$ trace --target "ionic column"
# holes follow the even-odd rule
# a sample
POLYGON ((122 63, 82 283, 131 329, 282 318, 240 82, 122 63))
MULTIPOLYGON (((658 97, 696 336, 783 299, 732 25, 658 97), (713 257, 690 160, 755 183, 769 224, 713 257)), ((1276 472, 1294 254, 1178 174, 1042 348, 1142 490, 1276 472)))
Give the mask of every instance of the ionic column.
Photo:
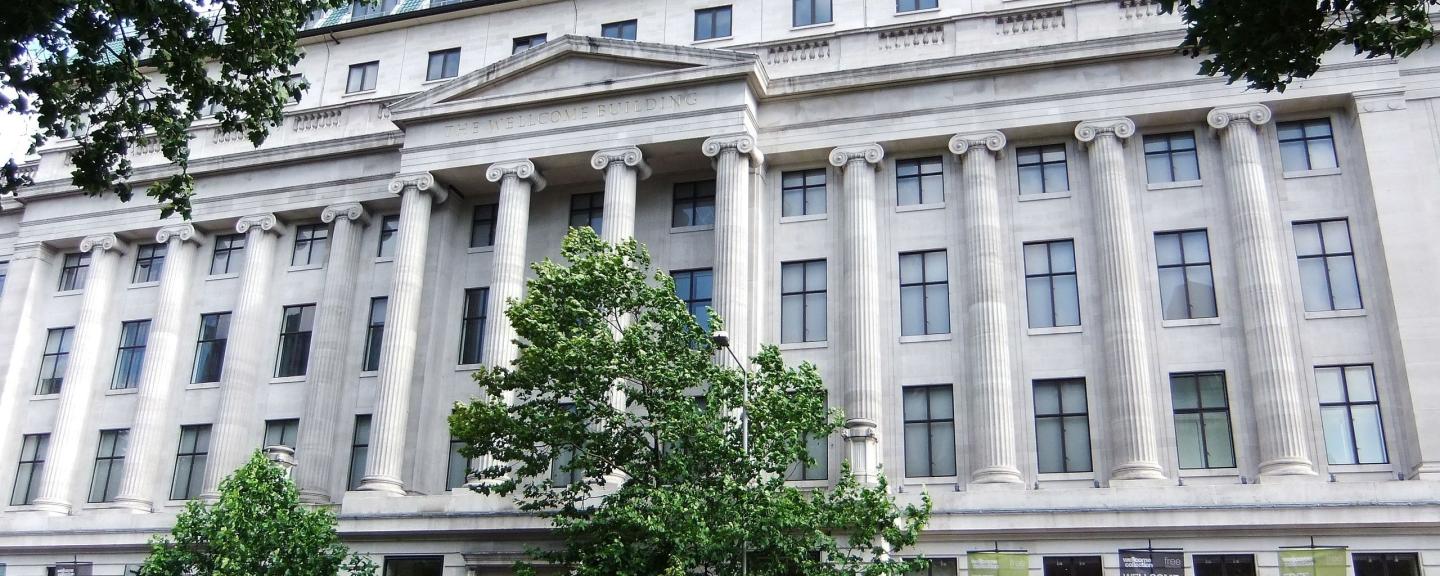
POLYGON ((165 245, 167 254, 159 288, 157 308, 152 318, 138 391, 136 414, 131 428, 126 463, 115 503, 138 513, 152 512, 152 495, 157 481, 155 471, 163 469, 162 456, 166 447, 161 443, 170 425, 168 420, 173 400, 183 391, 176 378, 177 368, 185 362, 180 355, 182 337, 181 330, 187 315, 190 291, 200 238, 191 224, 179 224, 160 228, 156 235, 156 241, 165 245))
POLYGON ((258 389, 269 381, 268 352, 273 345, 264 332, 267 317, 281 313, 268 305, 278 238, 285 230, 273 214, 265 213, 240 218, 236 224, 236 232, 246 235, 243 267, 237 299, 232 312, 219 387, 221 395, 211 437, 210 452, 205 471, 201 499, 214 501, 218 496, 218 488, 222 480, 245 463, 251 452, 259 447, 258 419, 256 415, 256 398, 258 389))
MULTIPOLYGON (((55 278, 55 252, 43 243, 35 241, 26 241, 16 245, 10 260, 9 274, 0 298, 0 359, 3 363, 3 379, 0 383, 0 422, 10 423, 17 422, 17 415, 28 402, 35 385, 35 367, 41 356, 33 352, 44 345, 45 330, 38 321, 36 312, 42 305, 42 299, 50 296, 55 278)), ((6 436, 0 437, 0 478, 14 478, 22 437, 13 425, 6 436)))
POLYGON ((1141 259, 1133 222, 1135 217, 1129 198, 1130 192, 1122 141, 1134 134, 1134 123, 1126 117, 1080 122, 1075 129, 1076 139, 1089 146, 1088 156, 1092 198, 1097 236, 1106 364, 1109 381, 1106 388, 1114 400, 1111 430, 1114 434, 1111 480, 1164 479, 1164 474, 1159 462, 1158 431, 1155 418, 1153 347, 1148 338, 1144 291, 1137 266, 1141 259))
POLYGON ((996 181, 996 157, 1006 146, 1006 137, 997 131, 955 135, 949 142, 950 151, 962 158, 961 192, 967 253, 965 259, 967 339, 965 346, 971 393, 971 422, 975 440, 971 449, 971 482, 977 484, 1018 484, 1022 482, 1017 462, 1014 391, 1010 352, 1012 346, 1004 256, 1007 249, 999 209, 1000 192, 996 181))
POLYGON ((829 154, 829 163, 843 170, 842 209, 843 256, 840 278, 844 290, 839 305, 850 313, 842 314, 841 333, 845 390, 844 396, 847 457, 857 480, 867 484, 877 483, 880 472, 880 435, 882 383, 881 319, 879 279, 881 272, 878 256, 878 235, 876 205, 876 169, 884 154, 883 148, 877 144, 836 147, 829 154))
POLYGON ((433 176, 427 173, 400 175, 389 183, 389 191, 402 195, 400 226, 394 260, 394 274, 388 299, 387 316, 380 360, 376 405, 373 412, 369 456, 365 475, 359 489, 404 496, 402 470, 407 444, 408 412, 414 373, 429 226, 433 204, 442 203, 448 196, 447 192, 435 183, 433 176))
POLYGON ((651 174, 650 167, 643 161, 643 154, 639 148, 633 146, 598 151, 591 158, 592 168, 605 171, 604 220, 600 237, 608 243, 617 244, 634 237, 637 179, 647 179, 651 174))
POLYGON ((54 428, 50 437, 49 452, 39 492, 34 504, 37 509, 59 515, 70 514, 73 482, 83 475, 79 473, 83 450, 81 443, 89 426, 90 409, 103 369, 99 360, 105 355, 101 348, 116 277, 122 252, 121 245, 114 234, 101 234, 82 239, 79 250, 91 253, 91 263, 78 318, 68 366, 64 376, 54 428))
MULTIPOLYGON (((707 138, 702 145, 702 152, 708 157, 713 158, 716 172, 716 206, 714 280, 714 308, 724 321, 724 326, 729 335, 731 348, 737 356, 747 361, 751 352, 748 321, 748 307, 750 280, 748 257, 751 243, 750 168, 752 162, 758 164, 764 160, 750 134, 731 134, 707 138)), ((727 354, 722 354, 722 362, 729 362, 727 354)))
POLYGON ((350 330, 355 294, 355 275, 362 231, 368 216, 361 204, 352 202, 329 206, 323 210, 321 218, 324 223, 332 223, 331 244, 324 287, 317 311, 314 345, 304 412, 299 424, 297 448, 292 456, 298 461, 303 460, 294 470, 302 501, 328 504, 336 426, 341 416, 341 398, 346 375, 347 345, 352 339, 350 330))
POLYGON ((1226 175, 1228 201, 1233 225, 1232 242, 1236 254, 1249 380, 1252 392, 1260 443, 1260 477, 1315 474, 1308 447, 1307 408, 1302 400, 1302 377, 1298 361, 1297 331, 1291 316, 1286 276, 1292 265, 1280 235, 1283 228, 1280 211, 1268 188, 1261 152, 1258 127, 1270 121, 1271 111, 1262 105, 1213 108, 1206 117, 1210 126, 1219 132, 1226 175))

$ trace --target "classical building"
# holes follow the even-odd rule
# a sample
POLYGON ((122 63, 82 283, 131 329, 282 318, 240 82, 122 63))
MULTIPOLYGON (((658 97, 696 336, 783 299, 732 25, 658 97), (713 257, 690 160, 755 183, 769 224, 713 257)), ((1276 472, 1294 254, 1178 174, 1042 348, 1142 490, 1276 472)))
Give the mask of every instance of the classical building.
MULTIPOLYGON (((528 262, 555 255, 569 226, 595 226, 607 240, 643 240, 695 310, 711 305, 728 319, 736 349, 776 343, 790 360, 816 363, 847 418, 844 432, 814 446, 819 466, 794 470, 796 484, 823 489, 848 458, 868 481, 883 473, 902 503, 932 496, 935 516, 917 551, 937 560, 930 574, 996 573, 980 550, 1018 551, 1001 564, 1035 576, 1134 574, 1134 549, 1174 549, 1148 573, 1176 576, 1413 576, 1440 571, 1440 316, 1432 298, 1440 277, 1440 51, 1428 49, 1401 61, 1332 55, 1318 73, 1280 93, 1259 93, 1196 73, 1197 62, 1174 52, 1184 30, 1152 0, 401 0, 319 14, 303 33, 305 93, 260 148, 203 120, 193 130, 191 172, 198 177, 193 220, 162 219, 151 201, 84 197, 68 182, 70 141, 51 142, 30 169, 36 183, 0 203, 0 351, 0 474, 8 501, 0 513, 0 574, 122 576, 190 498, 205 498, 251 451, 264 445, 292 447, 304 499, 334 507, 345 541, 398 576, 505 574, 527 545, 545 539, 544 521, 463 489, 465 464, 453 451, 445 422, 452 403, 475 394, 471 371, 516 355, 499 303, 521 294, 528 262)), ((156 149, 133 150, 137 182, 172 172, 156 149)))

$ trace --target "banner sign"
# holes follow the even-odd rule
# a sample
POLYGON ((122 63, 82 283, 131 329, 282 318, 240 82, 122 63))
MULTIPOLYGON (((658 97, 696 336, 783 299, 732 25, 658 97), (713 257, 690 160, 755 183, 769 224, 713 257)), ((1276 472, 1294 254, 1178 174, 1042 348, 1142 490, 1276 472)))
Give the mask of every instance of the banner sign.
POLYGON ((1184 576, 1184 556, 1182 551, 1174 550, 1128 549, 1120 549, 1119 554, 1119 576, 1184 576))
POLYGON ((1283 549, 1279 551, 1279 568, 1280 576, 1346 576, 1347 556, 1347 549, 1343 547, 1318 547, 1314 548, 1303 548, 1283 549))
POLYGON ((1004 551, 972 551, 967 553, 969 576, 1028 576, 1029 568, 1028 553, 1024 552, 1004 551))

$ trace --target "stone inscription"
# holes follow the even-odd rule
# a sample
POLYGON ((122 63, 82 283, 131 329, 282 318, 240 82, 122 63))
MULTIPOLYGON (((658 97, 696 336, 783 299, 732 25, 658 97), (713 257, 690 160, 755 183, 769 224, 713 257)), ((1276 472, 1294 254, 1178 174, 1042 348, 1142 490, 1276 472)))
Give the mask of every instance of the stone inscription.
POLYGON ((640 96, 590 103, 584 103, 497 116, 485 119, 468 120, 446 124, 443 130, 452 137, 465 137, 508 132, 522 130, 564 126, 586 122, 598 122, 636 118, 697 108, 700 100, 697 91, 684 91, 647 96, 640 96))

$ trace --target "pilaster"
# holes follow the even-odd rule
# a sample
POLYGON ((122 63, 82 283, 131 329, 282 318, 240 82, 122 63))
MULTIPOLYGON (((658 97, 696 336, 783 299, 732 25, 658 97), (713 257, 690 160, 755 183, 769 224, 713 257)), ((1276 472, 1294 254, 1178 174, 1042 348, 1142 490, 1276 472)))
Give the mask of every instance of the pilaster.
MULTIPOLYGON (((49 296, 55 276, 55 251, 41 242, 24 242, 17 244, 10 260, 9 274, 0 298, 0 355, 5 362, 0 383, 0 422, 17 422, 21 406, 25 405, 34 389, 36 368, 40 355, 34 352, 44 344, 44 331, 34 314, 42 304, 42 298, 49 296)), ((17 430, 12 429, 10 434, 0 438, 0 478, 14 478, 22 438, 17 430)))

